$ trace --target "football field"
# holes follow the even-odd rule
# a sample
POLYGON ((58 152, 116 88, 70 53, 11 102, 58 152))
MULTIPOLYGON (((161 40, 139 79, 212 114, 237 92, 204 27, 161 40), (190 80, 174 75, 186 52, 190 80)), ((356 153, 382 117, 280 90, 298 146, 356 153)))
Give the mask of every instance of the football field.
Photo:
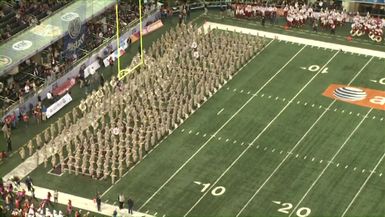
POLYGON ((94 180, 89 177, 65 173, 57 175, 51 173, 51 168, 45 168, 41 165, 30 174, 38 186, 90 199, 98 192, 102 192, 102 202, 115 205, 120 192, 135 201, 134 210, 154 216, 302 216, 384 216, 385 208, 385 62, 383 58, 320 47, 316 44, 301 44, 269 39, 265 48, 240 69, 234 77, 226 83, 168 136, 112 186, 110 179, 94 180))
POLYGON ((273 40, 263 51, 242 68, 234 78, 226 84, 138 164, 133 168, 116 184, 106 190, 103 195, 103 201, 116 201, 117 195, 122 192, 135 200, 135 210, 157 216, 366 216, 383 216, 385 212, 385 140, 384 111, 356 105, 324 96, 323 93, 331 84, 335 84, 380 90, 384 90, 385 60, 374 57, 273 40))

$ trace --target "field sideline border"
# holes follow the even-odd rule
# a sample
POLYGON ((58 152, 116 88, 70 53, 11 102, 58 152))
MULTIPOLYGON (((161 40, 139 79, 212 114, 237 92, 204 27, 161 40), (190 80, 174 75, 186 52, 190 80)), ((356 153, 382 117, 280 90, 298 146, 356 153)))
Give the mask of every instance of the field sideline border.
POLYGON ((311 46, 312 47, 317 47, 335 50, 340 50, 344 52, 349 52, 367 56, 372 56, 381 58, 385 58, 385 52, 372 50, 368 49, 351 46, 343 45, 335 43, 325 42, 316 40, 308 39, 292 36, 282 34, 274 33, 252 29, 229 25, 212 22, 205 22, 203 26, 205 30, 209 28, 213 29, 217 28, 223 30, 239 32, 245 34, 249 34, 262 36, 268 38, 285 41, 293 43, 297 43, 311 46))

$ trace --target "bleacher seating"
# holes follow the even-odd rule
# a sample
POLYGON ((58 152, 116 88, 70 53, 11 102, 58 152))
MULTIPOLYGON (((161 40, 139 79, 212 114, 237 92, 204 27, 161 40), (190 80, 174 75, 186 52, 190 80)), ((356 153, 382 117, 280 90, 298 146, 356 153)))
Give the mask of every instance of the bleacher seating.
POLYGON ((0 43, 4 42, 12 36, 26 28, 31 25, 37 24, 40 20, 48 16, 55 11, 66 5, 73 0, 21 0, 17 1, 2 1, 0 7, 0 43))
MULTIPOLYGON (((0 77, 0 81, 3 85, 2 90, 0 87, 0 108, 5 109, 12 104, 20 101, 20 96, 25 99, 27 97, 24 92, 25 82, 33 83, 38 87, 44 84, 45 80, 50 76, 54 79, 59 77, 73 66, 75 61, 87 54, 83 52, 79 52, 77 58, 67 57, 63 54, 62 40, 60 40, 43 50, 49 57, 50 61, 54 60, 55 65, 48 64, 44 65, 36 63, 31 60, 27 60, 19 65, 19 73, 0 77), (56 73, 53 69, 56 65, 59 69, 56 73), (54 57, 50 54, 59 53, 54 57)), ((115 8, 111 8, 99 16, 87 22, 86 40, 82 50, 91 51, 103 43, 105 39, 114 36, 116 28, 115 25, 115 8), (100 17, 106 17, 108 25, 107 31, 104 30, 103 25, 100 21, 100 17)), ((52 5, 49 10, 53 11, 74 0, 30 0, 26 6, 24 3, 18 3, 7 4, 0 7, 0 16, 4 12, 4 16, 0 20, 0 27, 3 22, 7 24, 17 22, 16 15, 22 6, 28 8, 23 14, 27 14, 34 17, 36 16, 40 19, 48 15, 47 8, 43 7, 46 12, 44 15, 38 15, 40 9, 32 10, 30 8, 34 8, 34 2, 39 1, 39 6, 45 4, 52 5), (60 2, 60 4, 53 4, 56 2, 60 2)), ((121 26, 124 27, 139 16, 137 3, 127 2, 120 2, 120 16, 121 26)), ((146 11, 152 7, 148 4, 142 7, 146 11)), ((27 0, 20 0, 20 2, 27 2, 27 0)), ((11 34, 5 33, 7 37, 11 34)), ((32 87, 30 93, 33 93, 32 87)), ((24 28, 24 26, 18 26, 24 28)))

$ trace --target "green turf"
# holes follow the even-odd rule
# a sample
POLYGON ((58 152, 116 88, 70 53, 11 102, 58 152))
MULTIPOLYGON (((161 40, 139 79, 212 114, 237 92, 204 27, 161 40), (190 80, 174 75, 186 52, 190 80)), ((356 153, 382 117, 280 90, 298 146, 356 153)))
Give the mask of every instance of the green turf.
MULTIPOLYGON (((311 65, 323 65, 329 61, 336 51, 306 48, 291 62, 225 127, 209 142, 205 144, 209 137, 252 95, 246 92, 253 93, 302 47, 275 42, 242 71, 232 80, 162 144, 105 195, 104 199, 113 199, 121 191, 132 196, 136 199, 138 206, 142 205, 192 155, 203 145, 205 146, 183 169, 164 186, 141 211, 146 211, 174 216, 184 215, 196 202, 202 194, 202 187, 192 182, 214 183, 245 149, 247 144, 253 140, 315 74, 299 67, 311 65), (223 113, 217 116, 216 112, 221 108, 225 108, 223 113), (218 127, 207 130, 213 125, 218 127), (233 95, 238 92, 238 97, 233 95)), ((317 75, 286 109, 259 137, 234 166, 229 169, 215 186, 225 186, 226 192, 221 196, 215 197, 209 193, 188 213, 193 216, 205 215, 232 216, 236 215, 292 148, 332 101, 321 95, 330 83, 348 84, 367 62, 369 57, 339 53, 327 66, 329 73, 317 75)), ((271 216, 280 216, 279 206, 271 201, 278 201, 291 203, 295 206, 335 153, 352 132, 368 109, 340 102, 336 102, 297 147, 280 169, 267 183, 242 213, 242 215, 271 216)), ((339 214, 347 206, 377 160, 382 154, 380 150, 384 140, 380 133, 383 129, 383 125, 379 118, 383 116, 383 111, 373 111, 377 119, 368 118, 350 140, 346 142, 345 147, 330 166, 314 189, 296 209, 305 212, 301 207, 310 207, 313 216, 329 216, 339 214), (365 150, 371 152, 363 155, 359 154, 365 150), (354 173, 353 167, 361 168, 354 173), (368 168, 362 174, 362 167, 368 168), (370 150, 364 145, 371 145, 370 150), (345 165, 349 165, 348 169, 344 169, 345 165)), ((367 67, 363 69, 352 83, 354 85, 383 89, 379 84, 375 85, 368 80, 382 77, 383 60, 374 59, 367 67)), ((379 217, 384 208, 378 203, 370 206, 372 210, 363 214, 379 217)), ((381 179, 378 173, 372 180, 381 179)))

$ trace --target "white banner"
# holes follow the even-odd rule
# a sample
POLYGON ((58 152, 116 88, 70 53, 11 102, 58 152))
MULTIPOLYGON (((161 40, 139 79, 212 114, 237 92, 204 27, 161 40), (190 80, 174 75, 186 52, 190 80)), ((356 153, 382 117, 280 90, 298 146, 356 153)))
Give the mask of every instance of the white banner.
POLYGON ((59 100, 47 108, 46 114, 47 118, 49 118, 59 111, 61 109, 70 102, 72 101, 72 97, 67 93, 59 100))
POLYGON ((84 72, 84 76, 86 79, 89 75, 93 75, 96 71, 96 70, 100 68, 100 65, 98 61, 97 60, 95 61, 91 64, 85 68, 84 72))

